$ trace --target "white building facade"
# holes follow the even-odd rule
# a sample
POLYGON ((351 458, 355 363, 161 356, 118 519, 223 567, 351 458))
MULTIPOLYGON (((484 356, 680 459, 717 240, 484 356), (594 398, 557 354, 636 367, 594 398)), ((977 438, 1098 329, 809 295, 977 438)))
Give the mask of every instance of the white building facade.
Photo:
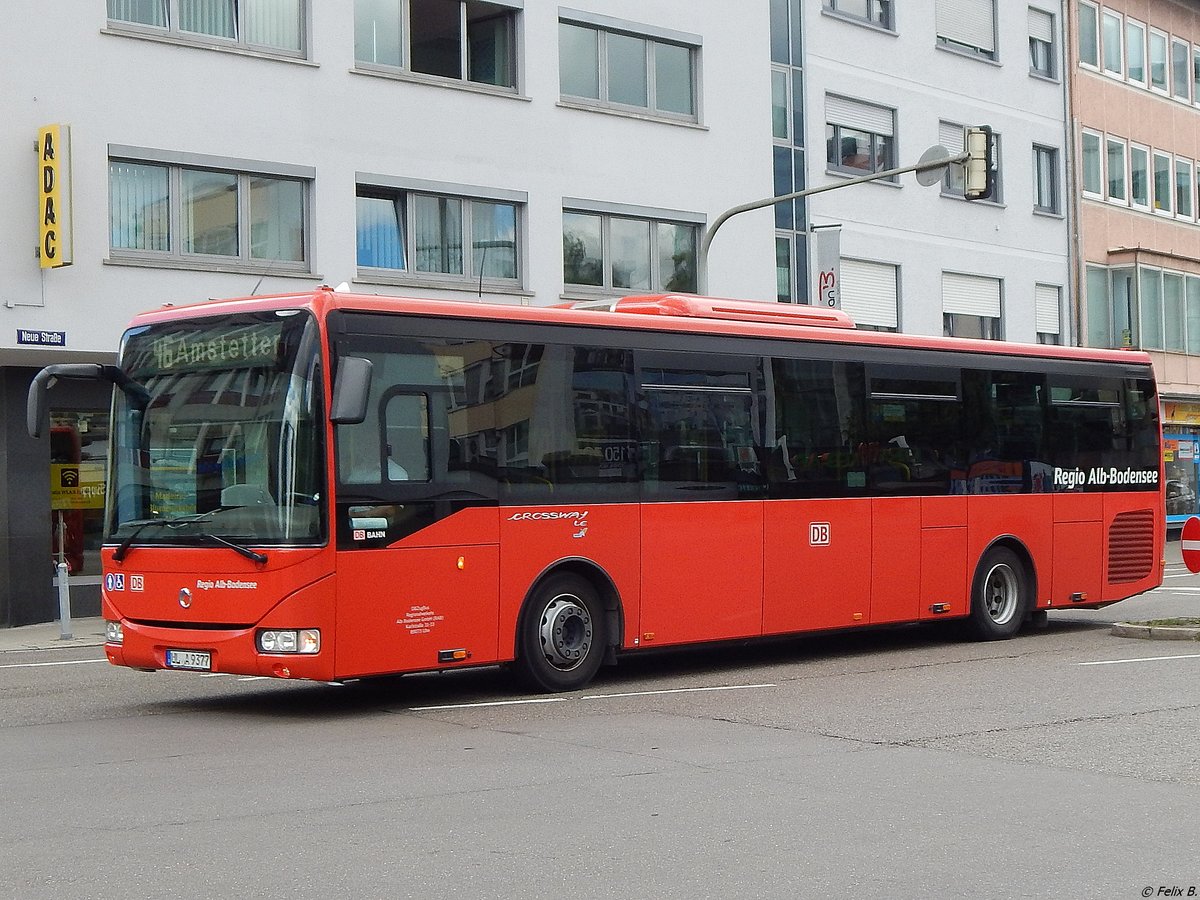
MULTIPOLYGON (((932 186, 921 186, 912 175, 812 196, 795 229, 777 221, 780 261, 805 227, 840 226, 842 303, 861 326, 923 334, 1076 344, 1071 304, 1071 203, 1064 190, 1068 160, 1061 3, 1051 0, 1012 3, 995 0, 930 0, 917 4, 880 0, 805 0, 799 41, 795 33, 796 8, 788 9, 792 60, 785 66, 783 40, 774 41, 776 155, 791 142, 806 157, 807 188, 914 163, 935 144, 961 153, 963 126, 985 124, 993 128, 998 186, 991 200, 965 200, 960 169, 932 186), (804 49, 799 68, 794 62, 797 43, 804 49)), ((790 287, 781 270, 780 283, 802 297, 820 272, 810 257, 806 276, 802 251, 797 251, 790 287)), ((777 35, 785 2, 779 1, 773 19, 777 35)))
MULTIPOLYGON (((46 6, 10 24, 0 97, 0 176, 9 187, 8 213, 0 219, 1 379, 5 407, 0 442, 0 627, 53 617, 51 536, 60 525, 79 615, 95 609, 108 392, 83 382, 61 384, 51 394, 52 435, 36 442, 24 433, 24 394, 36 369, 51 362, 112 362, 124 325, 139 310, 224 296, 284 292, 346 282, 356 291, 541 305, 621 293, 697 289, 696 252, 704 226, 725 208, 772 191, 768 0, 732 16, 726 4, 647 0, 572 1, 571 7, 507 0, 91 0, 46 6), (65 469, 76 468, 85 493, 49 483, 65 469), (61 126, 49 148, 39 135, 49 125, 61 126), (49 209, 45 178, 56 179, 49 209)), ((713 250, 706 287, 714 293, 772 301, 772 216, 768 209, 727 224, 713 250)))

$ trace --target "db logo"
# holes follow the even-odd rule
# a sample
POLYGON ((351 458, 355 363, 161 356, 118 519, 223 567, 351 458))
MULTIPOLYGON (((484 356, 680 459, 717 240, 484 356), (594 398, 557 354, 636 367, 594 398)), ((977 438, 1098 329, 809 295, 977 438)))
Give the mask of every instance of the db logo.
POLYGON ((366 539, 366 534, 365 530, 361 529, 357 529, 353 531, 353 540, 358 541, 362 541, 366 539))
POLYGON ((810 523, 810 545, 815 546, 824 546, 830 544, 830 523, 810 523))

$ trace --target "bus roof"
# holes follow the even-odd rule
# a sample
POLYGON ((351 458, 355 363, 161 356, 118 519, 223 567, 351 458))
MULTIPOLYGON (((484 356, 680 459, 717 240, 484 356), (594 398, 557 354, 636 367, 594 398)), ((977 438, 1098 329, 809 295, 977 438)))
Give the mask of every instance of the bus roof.
POLYGON ((727 299, 680 294, 630 296, 549 306, 520 306, 492 302, 427 299, 351 293, 324 286, 307 292, 212 300, 180 306, 166 306, 136 315, 131 327, 190 318, 261 310, 308 308, 321 316, 333 310, 403 314, 414 316, 569 325, 638 331, 662 331, 960 352, 1010 356, 1151 365, 1149 355, 1139 350, 1116 350, 857 330, 851 318, 842 311, 797 304, 727 299))

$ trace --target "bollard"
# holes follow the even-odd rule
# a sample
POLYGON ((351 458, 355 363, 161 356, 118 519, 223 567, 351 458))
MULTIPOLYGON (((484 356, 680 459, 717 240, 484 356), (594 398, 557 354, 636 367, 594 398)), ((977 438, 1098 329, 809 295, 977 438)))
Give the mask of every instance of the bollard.
POLYGON ((68 570, 68 565, 61 561, 56 564, 60 625, 60 639, 66 640, 72 638, 68 570))

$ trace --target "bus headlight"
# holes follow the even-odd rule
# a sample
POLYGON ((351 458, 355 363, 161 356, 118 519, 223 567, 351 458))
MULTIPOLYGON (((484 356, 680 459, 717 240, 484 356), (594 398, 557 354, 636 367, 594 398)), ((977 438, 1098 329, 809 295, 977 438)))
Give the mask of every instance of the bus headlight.
POLYGON ((289 630, 270 629, 258 631, 256 640, 258 652, 269 654, 317 654, 320 650, 320 633, 318 629, 289 630))
POLYGON ((123 644, 123 629, 121 623, 118 621, 105 620, 105 639, 106 643, 115 644, 123 644))

